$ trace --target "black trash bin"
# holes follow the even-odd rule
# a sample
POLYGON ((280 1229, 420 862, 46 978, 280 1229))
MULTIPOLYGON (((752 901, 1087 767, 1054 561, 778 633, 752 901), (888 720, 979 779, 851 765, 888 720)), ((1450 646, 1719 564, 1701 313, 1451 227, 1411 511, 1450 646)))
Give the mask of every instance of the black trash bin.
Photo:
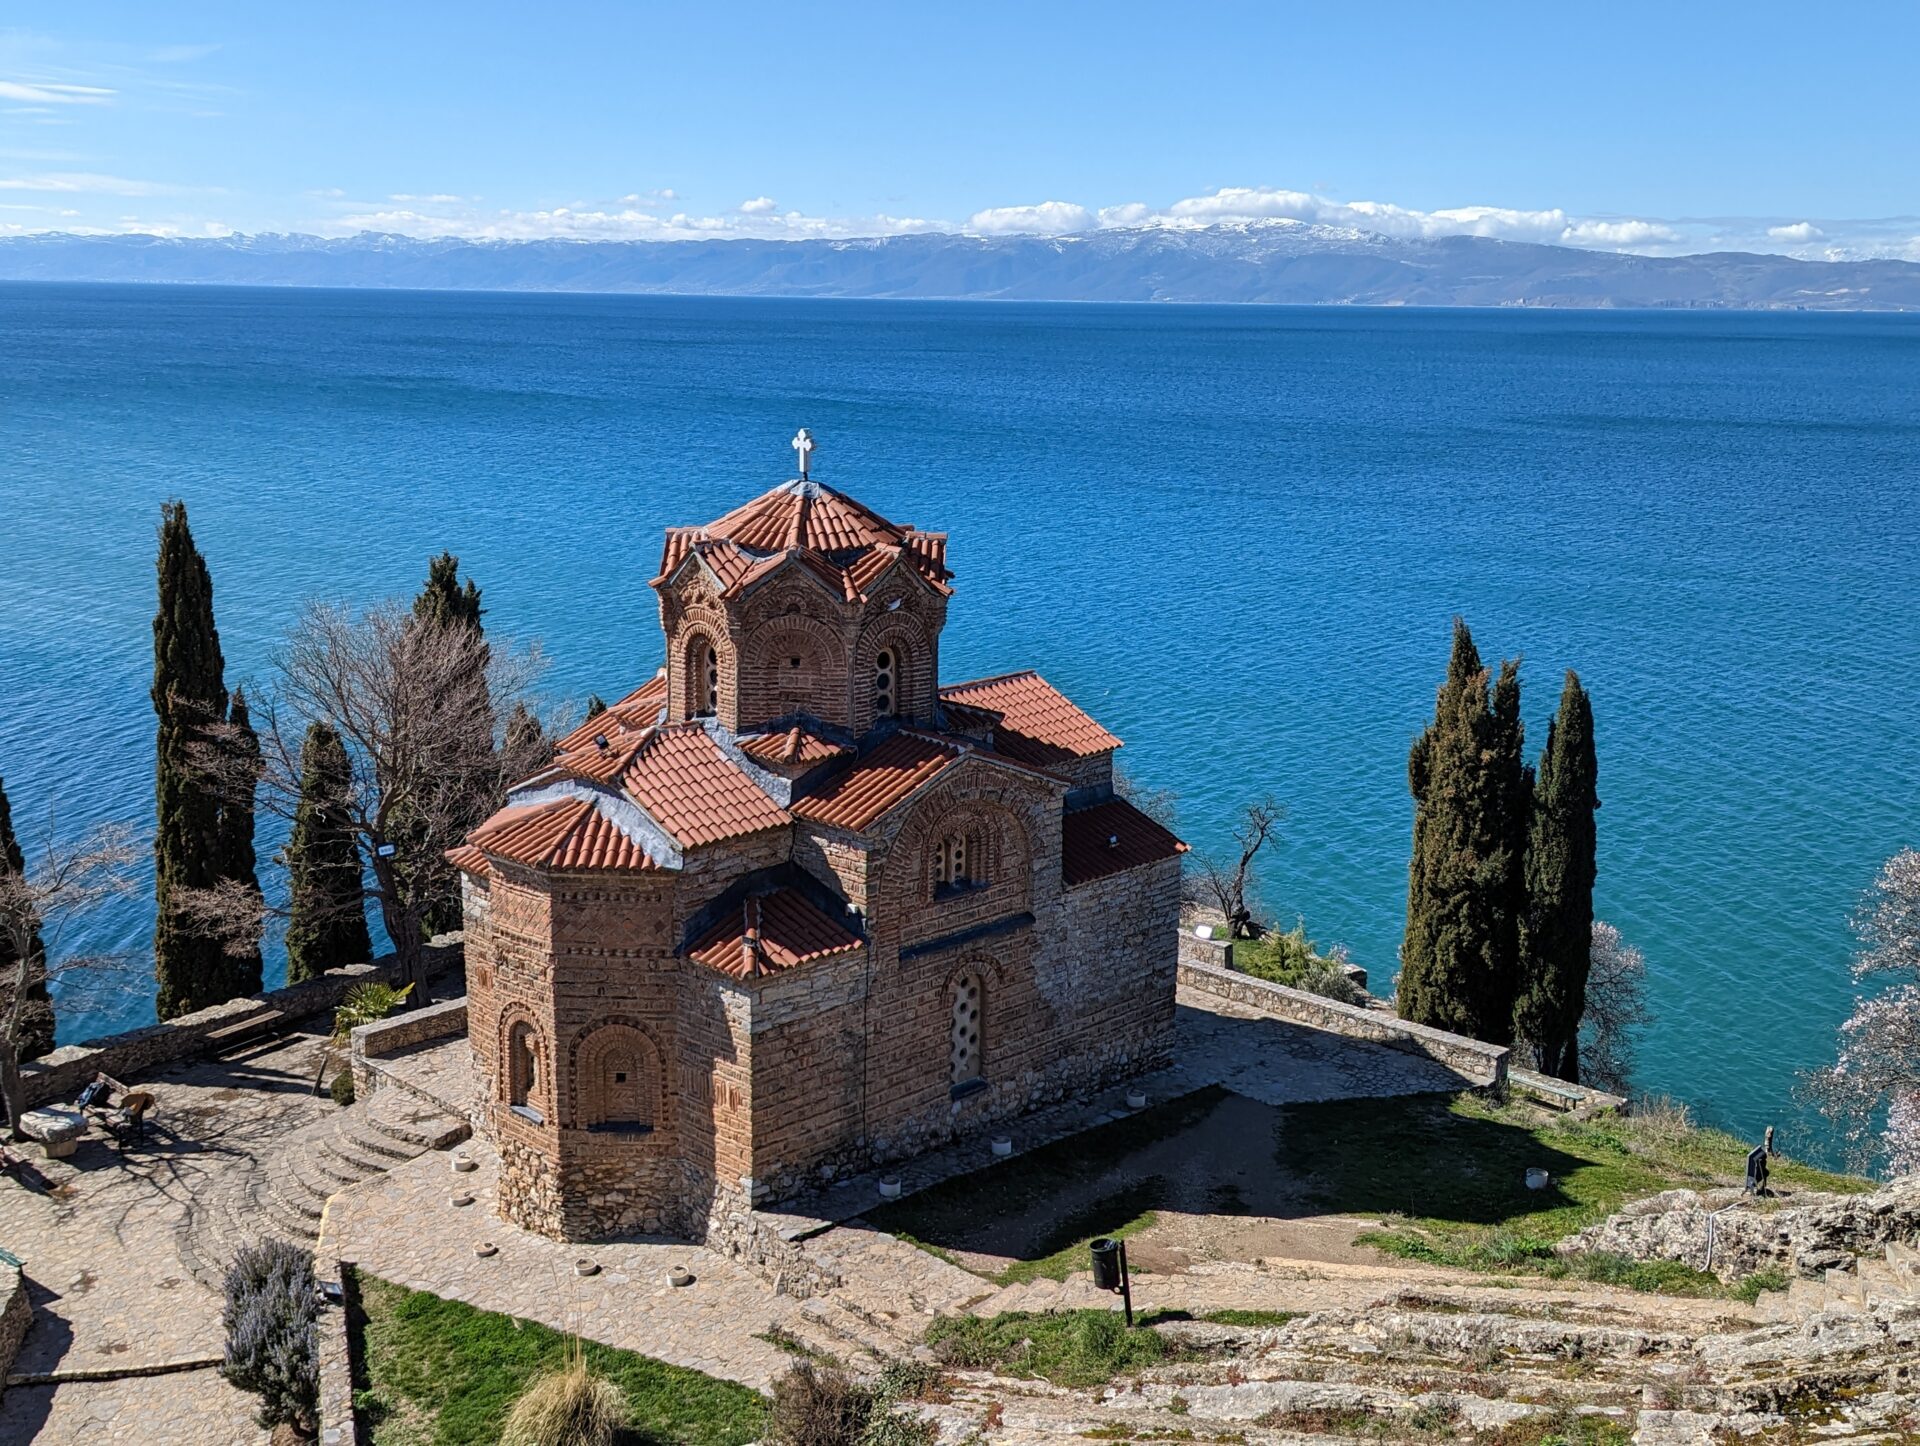
POLYGON ((1112 1238, 1102 1237, 1092 1241, 1090 1247, 1094 1283, 1097 1289, 1112 1292, 1121 1289, 1121 1273, 1120 1242, 1112 1238))

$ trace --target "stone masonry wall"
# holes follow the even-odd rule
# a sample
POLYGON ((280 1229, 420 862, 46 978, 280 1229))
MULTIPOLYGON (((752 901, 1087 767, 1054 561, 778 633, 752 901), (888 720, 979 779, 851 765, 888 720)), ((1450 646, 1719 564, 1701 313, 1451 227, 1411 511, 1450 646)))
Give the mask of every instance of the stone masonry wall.
POLYGON ((1282 986, 1239 973, 1182 960, 1178 973, 1180 984, 1222 997, 1269 1015, 1342 1036, 1370 1041, 1411 1053, 1427 1055, 1480 1086, 1505 1081, 1510 1053, 1509 1049, 1403 1020, 1383 1011, 1342 1004, 1312 993, 1282 986))
MULTIPOLYGON (((293 1021, 332 1011, 352 987, 363 982, 394 982, 399 968, 392 955, 371 963, 348 966, 293 986, 233 1000, 161 1023, 60 1048, 20 1068, 26 1107, 73 1099, 99 1072, 130 1082, 159 1067, 206 1055, 221 1046, 216 1034, 257 1014, 276 1012, 293 1021)), ((428 973, 436 973, 461 958, 459 944, 428 948, 428 973)))

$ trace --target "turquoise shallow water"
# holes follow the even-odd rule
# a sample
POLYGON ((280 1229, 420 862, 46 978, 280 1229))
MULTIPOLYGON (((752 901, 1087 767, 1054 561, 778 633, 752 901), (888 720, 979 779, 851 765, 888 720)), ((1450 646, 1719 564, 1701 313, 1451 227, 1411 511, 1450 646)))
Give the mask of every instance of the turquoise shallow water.
MULTIPOLYGON (((262 674, 274 640, 304 597, 411 594, 431 552, 451 547, 484 586, 492 631, 545 643, 556 695, 615 694, 658 664, 652 577, 664 525, 703 521, 789 475, 794 427, 814 428, 816 474, 900 520, 951 531, 957 593, 944 648, 949 679, 1033 664, 1128 740, 1123 759, 1141 780, 1178 789, 1186 836, 1214 843, 1235 803, 1271 788, 1292 816, 1260 880, 1269 908, 1389 978, 1403 917, 1410 812, 1403 765, 1444 666, 1451 615, 1466 614, 1487 656, 1523 653, 1533 750, 1568 665, 1594 693, 1602 772, 1600 911, 1647 952, 1658 1019, 1642 1039, 1640 1080, 1748 1133, 1777 1118, 1803 1153, 1820 1145, 1788 1099, 1795 1070, 1823 1061, 1849 1001, 1847 916, 1881 859, 1920 838, 1920 321, 1901 317, 1388 311, 757 301, 11 285, 0 289, 0 765, 20 818, 150 819, 152 535, 162 498, 184 496, 213 571, 231 681, 262 674)), ((150 979, 135 961, 119 990, 62 999, 63 1039, 150 1019, 150 979)), ((135 904, 99 921, 90 942, 139 954, 150 910, 135 904)))

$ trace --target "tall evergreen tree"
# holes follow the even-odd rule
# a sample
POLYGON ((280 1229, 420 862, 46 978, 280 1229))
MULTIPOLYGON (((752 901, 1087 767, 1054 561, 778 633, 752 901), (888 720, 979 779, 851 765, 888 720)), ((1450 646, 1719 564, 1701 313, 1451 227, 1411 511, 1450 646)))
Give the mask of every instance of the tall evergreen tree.
POLYGON ((298 983, 334 968, 369 960, 372 950, 365 918, 362 862, 356 838, 348 822, 346 798, 350 782, 350 762, 339 734, 323 723, 310 724, 301 749, 302 778, 292 832, 284 857, 292 902, 286 938, 289 983, 298 983))
POLYGON ((1519 873, 1526 792, 1517 664, 1506 663, 1490 698, 1490 679, 1464 622, 1456 619, 1448 676, 1438 693, 1434 721, 1409 751, 1409 785, 1415 801, 1414 849, 1410 865, 1407 925, 1402 947, 1398 1007, 1403 1018, 1499 1043, 1510 1039, 1517 973, 1519 873))
POLYGON ((590 694, 587 702, 585 716, 589 720, 607 711, 609 705, 597 694, 590 694))
MULTIPOLYGON (((243 688, 235 688, 229 702, 225 743, 230 756, 222 771, 220 876, 241 885, 257 899, 261 896, 255 841, 256 801, 260 769, 261 750, 243 688)), ((234 996, 259 992, 263 986, 263 967, 258 926, 254 927, 251 938, 225 942, 234 996)))
POLYGON ((154 940, 158 1017, 163 1020, 232 998, 246 990, 228 988, 236 973, 217 933, 191 916, 183 904, 183 892, 210 889, 221 875, 223 841, 219 789, 207 775, 204 754, 214 731, 226 718, 224 663, 213 613, 213 591, 209 572, 193 541, 183 502, 163 505, 158 554, 158 608, 153 625, 155 669, 151 696, 157 717, 155 870, 157 907, 154 940))
MULTIPOLYGON (((459 577, 459 558, 446 551, 430 560, 427 580, 413 603, 413 618, 425 626, 468 626, 478 635, 484 634, 480 587, 469 577, 463 584, 459 577)), ((437 901, 423 922, 428 937, 459 928, 461 920, 460 884, 457 873, 442 860, 434 859, 427 886, 437 901)), ((484 716, 474 721, 491 737, 495 718, 486 700, 485 679, 480 678, 477 683, 484 716)), ((485 801, 466 824, 475 828, 490 814, 498 799, 485 800, 484 790, 475 790, 476 799, 485 801)), ((483 650, 478 663, 484 669, 487 655, 483 650)))
MULTIPOLYGON (((39 918, 36 914, 23 977, 19 972, 20 962, 8 933, 0 930, 0 1012, 10 1007, 16 978, 24 984, 16 1037, 19 1060, 36 1059, 54 1049, 55 1015, 47 980, 45 946, 38 929, 39 918)), ((0 781, 0 874, 24 875, 25 858, 12 823, 9 800, 0 781)))
POLYGON ((1536 1068, 1572 1082, 1579 1078, 1578 1040, 1585 999, 1594 923, 1593 894, 1596 871, 1597 762, 1590 700, 1574 672, 1569 669, 1555 718, 1551 720, 1534 787, 1525 871, 1526 908, 1521 925, 1521 987, 1515 1003, 1514 1036, 1533 1050, 1536 1068))

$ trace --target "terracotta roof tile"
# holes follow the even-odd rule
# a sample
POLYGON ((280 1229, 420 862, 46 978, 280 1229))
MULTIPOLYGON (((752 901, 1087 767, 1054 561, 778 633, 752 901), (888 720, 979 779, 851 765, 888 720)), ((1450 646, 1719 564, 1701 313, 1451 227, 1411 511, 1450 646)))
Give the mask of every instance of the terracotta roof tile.
POLYGON ((621 787, 684 847, 695 847, 784 825, 792 818, 728 757, 700 724, 682 724, 645 734, 619 772, 621 787))
POLYGON ((491 869, 482 850, 471 844, 464 844, 446 851, 445 856, 457 869, 483 879, 491 877, 491 869))
POLYGON ((790 729, 742 737, 737 740, 740 750, 752 757, 776 763, 807 763, 823 761, 853 751, 850 745, 838 743, 804 728, 796 726, 790 729))
POLYGON ((862 940, 841 921, 822 912, 795 888, 781 888, 769 894, 747 898, 739 909, 732 911, 688 950, 691 958, 735 977, 783 970, 817 959, 862 947, 862 940))
POLYGON ((1037 674, 1025 671, 943 687, 941 699, 998 712, 1003 720, 994 728, 994 748, 1009 758, 1041 767, 1118 748, 1122 742, 1037 674))
POLYGON ((792 813, 804 819, 856 831, 863 829, 926 783, 966 751, 958 744, 945 743, 917 733, 900 732, 885 740, 846 771, 832 778, 822 789, 793 802, 792 813))
POLYGON ((946 537, 891 523, 854 499, 814 481, 792 481, 776 487, 704 527, 668 529, 657 583, 664 580, 693 552, 698 552, 719 578, 724 595, 733 596, 769 574, 790 556, 849 600, 857 599, 896 557, 905 556, 916 571, 940 592, 950 592, 945 561, 946 537))
POLYGON ((499 811, 473 832, 469 847, 522 864, 559 871, 652 869, 658 865, 595 807, 591 799, 569 797, 542 804, 510 806, 499 811))
POLYGON ((1166 828, 1124 800, 1115 800, 1065 814, 1063 822, 1062 870, 1067 886, 1079 885, 1129 869, 1170 858, 1187 851, 1188 847, 1166 828))

